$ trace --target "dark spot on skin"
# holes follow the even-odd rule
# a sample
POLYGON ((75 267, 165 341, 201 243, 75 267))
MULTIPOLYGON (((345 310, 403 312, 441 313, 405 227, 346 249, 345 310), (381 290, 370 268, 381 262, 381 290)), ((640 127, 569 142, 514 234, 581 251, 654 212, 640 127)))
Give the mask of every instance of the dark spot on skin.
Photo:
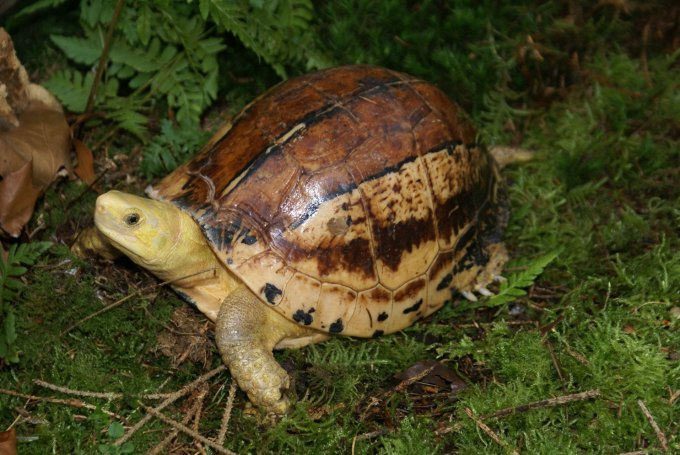
POLYGON ((382 322, 389 318, 389 316, 386 312, 382 312, 378 315, 377 320, 380 322, 382 322))
POLYGON ((423 299, 419 299, 415 304, 403 310, 403 313, 406 314, 416 311, 419 309, 423 302, 423 299))
POLYGON ((437 286, 436 291, 440 291, 446 288, 450 285, 451 282, 453 277, 451 273, 445 275, 437 286))
POLYGON ((343 331, 344 329, 343 323, 341 319, 340 318, 330 325, 329 330, 330 333, 339 333, 343 331))
POLYGON ((303 311, 305 310, 299 309, 293 315, 293 320, 298 323, 303 323, 303 324, 308 326, 309 325, 313 322, 313 318, 310 313, 311 313, 315 310, 313 309, 312 309, 308 312, 303 311))
POLYGON ((257 238, 254 236, 249 234, 242 238, 241 244, 242 243, 247 245, 251 245, 257 242, 257 238))
POLYGON ((384 333, 384 331, 382 330, 377 330, 373 333, 372 337, 375 338, 382 336, 384 333))
POLYGON ((266 298, 267 301, 271 304, 276 304, 275 300, 280 296, 282 295, 282 291, 271 283, 266 283, 266 284, 264 288, 264 294, 266 298))

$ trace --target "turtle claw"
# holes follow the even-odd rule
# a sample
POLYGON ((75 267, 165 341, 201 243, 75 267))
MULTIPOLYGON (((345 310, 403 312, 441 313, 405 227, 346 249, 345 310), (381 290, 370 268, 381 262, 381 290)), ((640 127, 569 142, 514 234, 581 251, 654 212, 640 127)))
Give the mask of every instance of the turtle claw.
POLYGON ((500 283, 505 282, 508 280, 504 277, 499 275, 494 275, 493 277, 493 281, 497 283, 500 283))
POLYGON ((468 300, 472 302, 477 302, 478 300, 477 298, 472 292, 468 291, 461 291, 461 295, 468 300))
POLYGON ((480 294, 484 296, 489 297, 493 296, 494 294, 486 288, 484 287, 475 288, 477 289, 475 290, 480 294))

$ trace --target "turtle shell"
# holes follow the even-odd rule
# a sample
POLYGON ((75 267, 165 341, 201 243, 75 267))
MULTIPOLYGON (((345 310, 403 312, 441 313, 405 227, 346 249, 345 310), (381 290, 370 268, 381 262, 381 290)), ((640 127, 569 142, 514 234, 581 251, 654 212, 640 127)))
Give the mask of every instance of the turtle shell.
POLYGON ((293 321, 327 332, 366 337, 397 331, 440 308, 457 291, 470 289, 491 255, 488 245, 498 241, 503 222, 498 209, 497 173, 492 159, 484 148, 475 142, 475 132, 459 107, 433 85, 401 73, 373 66, 346 66, 317 72, 283 82, 257 98, 221 129, 192 160, 175 170, 148 192, 154 198, 170 201, 191 214, 203 229, 217 256, 266 304, 293 321))

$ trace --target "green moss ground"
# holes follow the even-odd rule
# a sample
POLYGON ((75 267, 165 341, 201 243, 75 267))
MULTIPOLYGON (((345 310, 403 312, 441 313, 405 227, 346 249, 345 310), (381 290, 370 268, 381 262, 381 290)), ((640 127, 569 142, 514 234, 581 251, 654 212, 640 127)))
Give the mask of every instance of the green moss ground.
MULTIPOLYGON (((335 61, 385 64, 434 81, 466 106, 486 143, 519 145, 537 152, 535 161, 506 169, 512 213, 506 239, 512 257, 511 272, 547 253, 560 251, 527 295, 510 304, 492 308, 455 301, 429 319, 395 335, 369 341, 341 338, 301 350, 280 352, 276 355, 295 376, 299 401, 290 416, 269 427, 247 410, 245 396, 238 392, 226 446, 239 453, 506 453, 463 412, 466 407, 481 416, 503 408, 596 388, 602 395, 596 399, 484 420, 508 445, 524 453, 617 453, 640 450, 659 454, 660 444, 637 403, 642 399, 668 438, 671 452, 680 453, 679 423, 680 355, 680 150, 678 146, 680 111, 678 56, 661 39, 642 49, 638 38, 645 21, 654 21, 654 14, 642 8, 630 14, 612 10, 582 11, 581 20, 569 21, 568 8, 559 2, 498 7, 492 2, 469 2, 451 10, 438 2, 420 2, 407 7, 396 1, 364 2, 344 0, 317 5, 319 34, 335 61), (397 382, 392 376, 421 360, 438 359, 463 374, 469 387, 455 395, 389 391, 397 382), (544 60, 524 64, 516 57, 528 34, 534 35, 544 60), (386 397, 370 412, 364 412, 374 396, 386 397), (578 71, 569 65, 574 51, 579 55, 578 71), (378 431, 378 435, 353 441, 355 436, 378 431)), ((133 396, 147 391, 173 391, 205 372, 203 365, 186 362, 174 369, 169 359, 154 352, 157 338, 182 302, 168 290, 134 298, 61 336, 65 327, 109 303, 156 281, 125 261, 113 265, 73 258, 66 245, 78 228, 89 221, 95 195, 74 181, 53 186, 41 202, 30 227, 47 224, 35 238, 56 243, 26 277, 28 285, 16 307, 21 362, 0 368, 0 387, 30 394, 64 397, 33 385, 36 378, 76 389, 123 392, 130 398, 112 401, 85 399, 134 422, 143 414, 133 396)), ((107 431, 114 420, 102 412, 44 403, 32 403, 25 408, 43 423, 19 423, 20 453, 113 453, 107 431)), ((202 433, 216 435, 230 377, 225 372, 214 381, 205 405, 202 433)), ((233 57, 248 59, 242 66, 255 80, 223 95, 231 108, 248 100, 272 74, 244 52, 233 57)), ((135 453, 142 453, 162 439, 164 426, 154 421, 132 439, 135 453)), ((10 425, 27 400, 0 395, 0 430, 10 425)), ((103 178, 102 188, 144 188, 144 177, 126 185, 122 171, 103 178)), ((139 144, 128 139, 110 144, 109 157, 123 151, 138 160, 139 144)), ((168 413, 181 420, 181 408, 168 413)), ((665 5, 654 3, 658 15, 665 5)))

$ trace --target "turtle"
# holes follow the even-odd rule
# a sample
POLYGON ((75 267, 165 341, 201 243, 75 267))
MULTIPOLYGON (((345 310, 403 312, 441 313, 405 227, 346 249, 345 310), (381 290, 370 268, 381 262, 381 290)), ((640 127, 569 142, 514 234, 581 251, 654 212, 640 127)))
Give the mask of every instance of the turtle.
POLYGON ((215 322, 215 340, 222 359, 250 401, 268 413, 283 414, 290 408, 290 377, 274 358, 273 349, 301 347, 337 335, 372 338, 402 330, 460 296, 476 300, 476 294, 488 295, 487 285, 498 279, 508 256, 501 237, 509 218, 504 187, 495 159, 479 141, 464 111, 435 86, 413 76, 377 66, 349 65, 319 71, 281 82, 254 100, 221 128, 194 157, 146 190, 148 198, 113 190, 97 197, 94 216, 95 227, 83 234, 76 245, 79 251, 93 250, 109 258, 121 253, 170 284, 178 294, 215 322))

